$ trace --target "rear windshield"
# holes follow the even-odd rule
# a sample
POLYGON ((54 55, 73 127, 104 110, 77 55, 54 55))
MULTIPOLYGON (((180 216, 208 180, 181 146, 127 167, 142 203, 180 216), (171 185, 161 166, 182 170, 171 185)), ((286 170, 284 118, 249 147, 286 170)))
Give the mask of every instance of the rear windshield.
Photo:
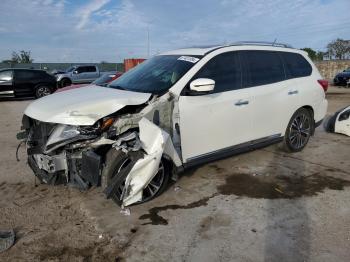
POLYGON ((173 85, 199 61, 200 57, 196 56, 166 55, 159 55, 151 58, 140 64, 109 84, 108 87, 132 91, 156 94, 161 94, 168 90, 173 85))

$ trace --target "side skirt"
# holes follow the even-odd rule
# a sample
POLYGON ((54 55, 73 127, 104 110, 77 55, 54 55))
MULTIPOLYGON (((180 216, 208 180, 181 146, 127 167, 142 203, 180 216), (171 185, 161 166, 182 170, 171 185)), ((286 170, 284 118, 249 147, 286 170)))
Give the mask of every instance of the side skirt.
POLYGON ((274 135, 255 140, 254 140, 237 145, 212 152, 188 159, 188 162, 184 163, 184 168, 186 169, 206 163, 212 162, 221 159, 231 156, 247 152, 280 142, 284 139, 280 134, 274 135))

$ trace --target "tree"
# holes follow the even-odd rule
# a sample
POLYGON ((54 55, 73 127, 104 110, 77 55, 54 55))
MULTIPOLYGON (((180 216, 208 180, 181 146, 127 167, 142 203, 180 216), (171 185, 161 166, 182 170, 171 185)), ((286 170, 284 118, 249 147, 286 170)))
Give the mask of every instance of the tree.
POLYGON ((350 54, 350 41, 348 40, 344 40, 339 38, 335 40, 334 40, 330 43, 327 46, 327 51, 331 57, 335 57, 337 59, 343 59, 350 54))
POLYGON ((305 47, 307 48, 303 48, 300 50, 303 50, 308 53, 308 57, 309 56, 311 60, 315 60, 317 59, 317 55, 316 51, 311 48, 305 47))
POLYGON ((326 52, 318 51, 316 55, 316 60, 318 61, 322 61, 324 57, 326 54, 326 52))
POLYGON ((12 63, 32 63, 33 61, 33 59, 31 57, 31 53, 32 52, 28 51, 21 50, 19 54, 17 52, 13 51, 12 53, 12 57, 11 59, 12 63))

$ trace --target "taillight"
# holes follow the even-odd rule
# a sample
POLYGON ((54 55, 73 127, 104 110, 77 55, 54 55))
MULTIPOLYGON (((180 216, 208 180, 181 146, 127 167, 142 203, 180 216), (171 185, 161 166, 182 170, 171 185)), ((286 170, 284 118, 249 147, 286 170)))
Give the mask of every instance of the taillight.
POLYGON ((327 80, 321 79, 323 80, 317 80, 319 84, 320 84, 324 91, 325 93, 328 89, 328 86, 329 84, 327 80))

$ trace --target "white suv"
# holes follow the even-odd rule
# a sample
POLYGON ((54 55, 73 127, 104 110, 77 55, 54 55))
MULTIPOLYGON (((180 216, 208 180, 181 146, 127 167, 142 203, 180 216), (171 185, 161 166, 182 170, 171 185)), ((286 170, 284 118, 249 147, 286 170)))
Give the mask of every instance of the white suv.
POLYGON ((107 197, 124 206, 149 200, 160 194, 164 190, 169 179, 177 177, 177 173, 189 167, 277 142, 282 141, 289 152, 301 151, 306 145, 316 126, 320 124, 327 111, 327 101, 324 96, 329 83, 324 80, 305 52, 281 44, 255 43, 241 43, 233 45, 183 49, 167 52, 153 57, 126 73, 107 87, 89 86, 51 95, 38 100, 29 105, 23 118, 23 132, 18 134, 19 139, 27 140, 28 161, 36 176, 46 183, 68 182, 86 190, 91 186, 102 186, 107 197))

